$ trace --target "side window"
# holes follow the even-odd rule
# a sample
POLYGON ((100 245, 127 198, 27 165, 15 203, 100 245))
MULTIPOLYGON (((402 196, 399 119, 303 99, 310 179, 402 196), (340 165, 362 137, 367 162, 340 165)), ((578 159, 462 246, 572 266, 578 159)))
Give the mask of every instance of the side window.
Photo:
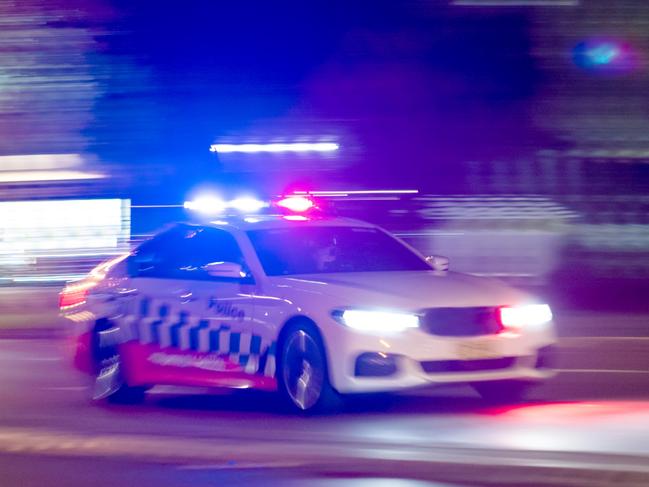
POLYGON ((138 247, 128 261, 129 273, 132 276, 154 278, 168 278, 175 277, 174 263, 177 253, 182 251, 182 246, 186 229, 182 227, 174 227, 145 242, 138 247))
POLYGON ((206 264, 217 262, 231 262, 244 265, 243 255, 236 241, 232 235, 222 230, 200 227, 190 227, 184 237, 183 252, 177 253, 176 269, 183 279, 213 279, 202 269, 206 264))
POLYGON ((134 254, 131 275, 142 277, 177 279, 208 280, 214 279, 207 274, 203 269, 206 264, 217 262, 232 262, 244 265, 243 256, 237 242, 231 234, 221 230, 195 226, 179 226, 161 234, 140 246, 134 254))

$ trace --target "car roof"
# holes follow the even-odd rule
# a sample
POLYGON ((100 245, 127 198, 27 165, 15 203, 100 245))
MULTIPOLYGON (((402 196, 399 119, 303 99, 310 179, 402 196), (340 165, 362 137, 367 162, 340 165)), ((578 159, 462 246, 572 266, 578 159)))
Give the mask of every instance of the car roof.
POLYGON ((244 231, 260 229, 297 228, 319 226, 337 226, 360 227, 373 228, 375 225, 359 220, 349 218, 333 217, 310 216, 305 219, 291 218, 291 216, 296 217, 296 215, 251 215, 249 216, 244 216, 217 218, 209 221, 193 222, 191 223, 223 229, 234 229, 244 231))

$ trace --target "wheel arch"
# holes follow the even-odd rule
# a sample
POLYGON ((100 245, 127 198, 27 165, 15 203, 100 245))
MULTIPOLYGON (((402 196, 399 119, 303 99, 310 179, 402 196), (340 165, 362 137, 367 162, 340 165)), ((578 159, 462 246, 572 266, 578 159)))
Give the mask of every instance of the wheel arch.
MULTIPOLYGON (((101 366, 105 351, 101 346, 99 340, 99 334, 114 327, 120 326, 118 322, 107 317, 102 317, 97 319, 90 329, 91 359, 96 373, 101 366)), ((114 354, 119 354, 121 366, 124 374, 123 379, 125 385, 129 387, 143 387, 147 389, 151 387, 151 384, 145 384, 138 381, 134 381, 133 376, 130 372, 133 365, 128 354, 124 357, 121 353, 121 347, 124 342, 116 342, 106 347, 114 354)))
POLYGON ((90 358, 92 361, 94 367, 98 367, 101 360, 100 354, 99 335, 100 332, 110 329, 113 325, 111 321, 106 317, 101 317, 96 320, 89 330, 90 342, 90 358))

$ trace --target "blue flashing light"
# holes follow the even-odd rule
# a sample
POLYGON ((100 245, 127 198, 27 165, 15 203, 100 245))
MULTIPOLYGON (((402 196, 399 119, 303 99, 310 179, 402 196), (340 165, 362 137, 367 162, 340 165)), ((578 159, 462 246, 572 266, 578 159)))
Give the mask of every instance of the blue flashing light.
POLYGON ((216 215, 223 214, 230 210, 240 213, 258 213, 261 209, 269 207, 269 203, 250 197, 240 197, 230 201, 225 201, 218 197, 213 195, 201 195, 194 199, 184 203, 184 208, 205 215, 216 215))
POLYGON ((636 67, 637 61, 637 55, 635 50, 627 44, 614 39, 589 39, 581 42, 576 45, 573 50, 573 62, 579 67, 585 70, 605 73, 609 72, 614 73, 618 73, 630 71, 636 67))

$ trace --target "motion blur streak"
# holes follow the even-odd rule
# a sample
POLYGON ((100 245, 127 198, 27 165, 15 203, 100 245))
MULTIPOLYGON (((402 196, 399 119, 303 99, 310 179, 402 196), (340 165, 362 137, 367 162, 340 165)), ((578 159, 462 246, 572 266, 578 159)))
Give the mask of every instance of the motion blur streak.
POLYGON ((83 164, 83 159, 81 155, 77 154, 35 154, 31 155, 22 155, 0 156, 0 171, 35 170, 53 170, 62 169, 79 166, 83 164))
POLYGON ((265 152, 329 152, 339 150, 339 145, 335 143, 270 143, 268 144, 215 144, 210 147, 211 152, 229 153, 234 152, 250 153, 265 152))
POLYGON ((294 194, 321 196, 334 196, 357 195, 389 194, 417 194, 419 191, 415 189, 399 189, 377 190, 351 190, 329 190, 299 191, 295 191, 294 194))
POLYGON ((556 7, 560 6, 575 7, 580 4, 580 0, 454 0, 452 3, 459 6, 500 6, 504 7, 547 6, 556 7))
POLYGON ((130 239, 130 201, 119 199, 87 199, 81 200, 0 201, 0 226, 3 230, 0 246, 0 265, 4 270, 0 281, 18 282, 67 280, 72 276, 81 275, 102 260, 128 250, 130 239))
POLYGON ((0 182, 19 182, 42 181, 60 181, 73 180, 96 179, 100 179, 106 177, 105 175, 98 173, 94 173, 78 171, 2 171, 0 174, 0 182))

